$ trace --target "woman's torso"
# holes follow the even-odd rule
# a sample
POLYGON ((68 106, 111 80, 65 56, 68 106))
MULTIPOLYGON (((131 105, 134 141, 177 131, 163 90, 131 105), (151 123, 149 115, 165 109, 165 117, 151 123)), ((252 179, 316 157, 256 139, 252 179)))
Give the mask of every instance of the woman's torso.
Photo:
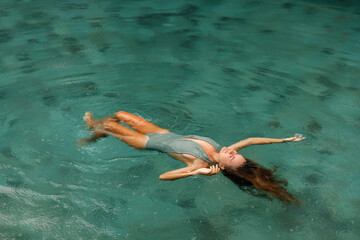
POLYGON ((184 162, 185 164, 190 165, 196 163, 200 163, 199 160, 203 162, 204 161, 208 163, 207 165, 212 163, 211 157, 212 153, 220 151, 221 146, 213 140, 209 138, 195 135, 180 135, 169 132, 171 133, 160 134, 156 133, 148 134, 149 139, 146 145, 146 149, 152 149, 168 153, 170 155, 176 159, 184 162))

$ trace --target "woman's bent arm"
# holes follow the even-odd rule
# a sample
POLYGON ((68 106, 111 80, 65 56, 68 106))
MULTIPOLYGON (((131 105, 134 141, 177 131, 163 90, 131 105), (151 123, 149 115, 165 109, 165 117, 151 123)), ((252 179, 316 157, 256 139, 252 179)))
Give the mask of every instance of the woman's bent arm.
POLYGON ((159 177, 160 180, 173 180, 190 176, 194 175, 194 168, 192 167, 183 167, 185 168, 178 169, 161 174, 159 177))
POLYGON ((211 175, 218 174, 220 170, 221 169, 217 166, 219 165, 214 165, 207 168, 201 168, 187 167, 171 171, 165 173, 159 176, 159 179, 162 180, 175 180, 177 179, 195 175, 211 175))

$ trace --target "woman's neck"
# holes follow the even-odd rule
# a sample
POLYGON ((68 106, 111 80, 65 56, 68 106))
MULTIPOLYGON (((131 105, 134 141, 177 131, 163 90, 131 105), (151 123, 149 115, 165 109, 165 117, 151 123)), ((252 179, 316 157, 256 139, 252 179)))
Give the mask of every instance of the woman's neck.
POLYGON ((212 152, 209 156, 209 158, 214 164, 218 164, 219 162, 219 157, 220 155, 218 151, 216 151, 212 152))

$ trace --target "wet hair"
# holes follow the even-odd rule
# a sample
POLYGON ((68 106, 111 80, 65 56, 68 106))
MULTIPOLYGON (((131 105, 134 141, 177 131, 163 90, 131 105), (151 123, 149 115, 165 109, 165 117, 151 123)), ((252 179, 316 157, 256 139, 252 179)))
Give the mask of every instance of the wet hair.
POLYGON ((237 185, 240 189, 248 192, 255 196, 263 197, 271 200, 271 198, 268 194, 282 201, 287 202, 301 202, 294 197, 282 186, 280 184, 286 186, 287 184, 286 180, 280 179, 272 174, 278 169, 276 168, 273 170, 268 169, 253 161, 249 159, 246 159, 246 162, 239 167, 235 169, 227 169, 222 171, 223 175, 227 177, 237 185), (256 191, 256 189, 259 190, 261 191, 256 191))

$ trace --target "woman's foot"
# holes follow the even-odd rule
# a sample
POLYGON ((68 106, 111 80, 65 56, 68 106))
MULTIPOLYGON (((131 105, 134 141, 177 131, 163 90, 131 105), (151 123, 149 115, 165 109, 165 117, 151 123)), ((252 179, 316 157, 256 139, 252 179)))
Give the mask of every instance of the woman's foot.
POLYGON ((86 112, 84 116, 83 117, 84 121, 86 122, 88 127, 91 129, 94 127, 95 122, 91 113, 90 112, 86 112))

